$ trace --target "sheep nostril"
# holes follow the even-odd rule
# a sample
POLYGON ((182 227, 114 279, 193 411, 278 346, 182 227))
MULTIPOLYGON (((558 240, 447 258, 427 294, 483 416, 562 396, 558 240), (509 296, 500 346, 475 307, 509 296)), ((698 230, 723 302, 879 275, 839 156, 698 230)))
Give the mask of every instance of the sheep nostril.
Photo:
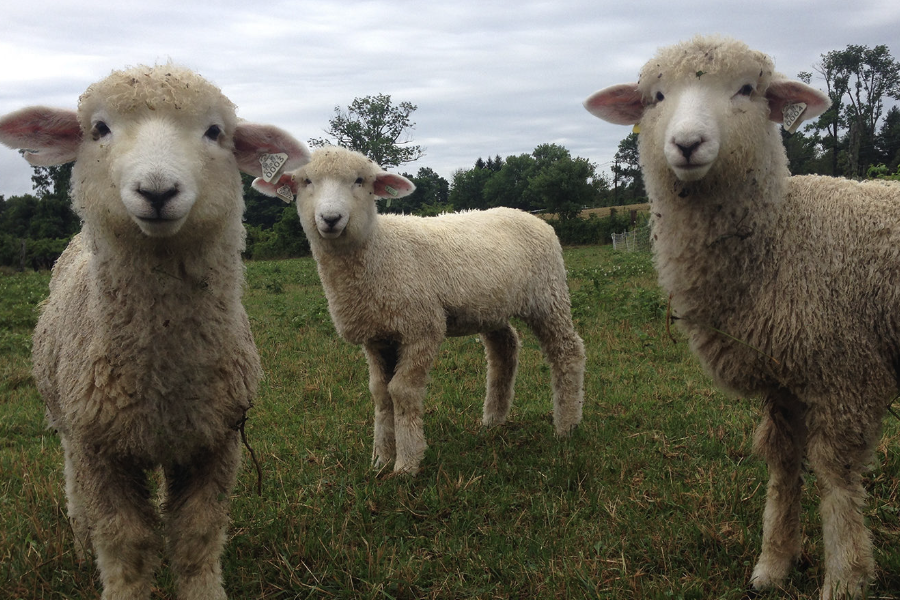
POLYGON ((158 214, 170 200, 178 194, 178 189, 174 187, 167 190, 161 191, 137 189, 137 193, 146 199, 158 214))
POLYGON ((684 158, 689 160, 696 149, 701 145, 700 140, 689 145, 675 144, 679 149, 684 157, 684 158))
POLYGON ((337 223, 341 220, 341 215, 335 216, 323 216, 322 218, 323 220, 329 228, 333 229, 337 223))

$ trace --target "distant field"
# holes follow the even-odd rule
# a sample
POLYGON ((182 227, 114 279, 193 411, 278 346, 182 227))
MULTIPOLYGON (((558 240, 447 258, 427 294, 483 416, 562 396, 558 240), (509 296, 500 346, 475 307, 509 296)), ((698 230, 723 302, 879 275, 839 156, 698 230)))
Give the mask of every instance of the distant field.
MULTIPOLYGON (((641 203, 635 204, 610 207, 604 207, 585 209, 579 213, 579 218, 587 218, 591 215, 595 215, 598 219, 609 216, 611 210, 615 210, 621 214, 629 214, 630 209, 645 213, 650 211, 650 207, 649 203, 641 203)), ((543 213, 538 216, 545 218, 551 218, 556 215, 552 213, 543 213)))
MULTIPOLYGON (((724 395, 704 376, 679 333, 666 331, 665 306, 647 255, 614 253, 610 247, 566 248, 574 317, 588 351, 584 421, 570 440, 553 437, 549 374, 533 335, 520 325, 523 344, 515 401, 508 424, 487 431, 480 426, 485 374, 484 349, 475 335, 446 341, 433 371, 426 406, 425 429, 429 447, 417 478, 394 477, 370 468, 373 411, 363 353, 336 337, 312 259, 248 263, 246 302, 266 377, 246 430, 260 461, 264 474, 262 498, 255 495, 256 475, 247 455, 233 499, 232 525, 224 562, 225 585, 232 599, 350 599, 742 599, 760 544, 766 468, 750 451, 758 403, 724 395)), ((96 567, 77 563, 63 495, 61 450, 57 437, 44 426, 42 404, 30 375, 30 338, 38 303, 47 293, 48 273, 0 275, 0 599, 99 599, 96 567)), ((871 598, 900 599, 900 421, 889 416, 866 485, 870 494, 865 513, 874 538, 879 571, 871 598)), ((760 596, 765 599, 814 599, 823 575, 822 542, 813 475, 803 499, 804 563, 781 592, 760 596)), ((162 567, 154 600, 173 598, 174 587, 168 568, 162 567)))

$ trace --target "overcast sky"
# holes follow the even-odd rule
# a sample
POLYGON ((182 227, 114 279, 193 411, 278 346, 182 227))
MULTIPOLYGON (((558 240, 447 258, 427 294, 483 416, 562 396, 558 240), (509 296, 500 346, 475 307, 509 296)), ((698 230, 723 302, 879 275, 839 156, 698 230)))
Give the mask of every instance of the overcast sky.
MULTIPOLYGON (((620 140, 631 130, 597 120, 581 107, 588 94, 608 85, 636 80, 638 70, 657 48, 698 34, 727 33, 774 57, 777 69, 793 77, 800 71, 811 71, 823 53, 853 45, 887 44, 895 58, 900 58, 900 0, 770 0, 673 2, 583 0, 511 1, 306 1, 292 2, 222 1, 218 2, 105 0, 87 2, 24 0, 4 3, 0 29, 0 115, 33 104, 75 108, 78 97, 88 85, 120 67, 174 61, 194 69, 218 85, 237 106, 240 118, 281 126, 303 141, 322 136, 336 105, 345 108, 354 98, 382 93, 415 104, 413 142, 425 147, 425 158, 397 169, 414 174, 425 165, 449 180, 456 169, 470 168, 478 157, 526 154, 542 143, 557 143, 607 169, 620 140)), ((8 196, 31 192, 31 169, 16 152, 0 146, 0 195, 8 196)), ((812 84, 824 89, 823 81, 814 78, 812 84)))

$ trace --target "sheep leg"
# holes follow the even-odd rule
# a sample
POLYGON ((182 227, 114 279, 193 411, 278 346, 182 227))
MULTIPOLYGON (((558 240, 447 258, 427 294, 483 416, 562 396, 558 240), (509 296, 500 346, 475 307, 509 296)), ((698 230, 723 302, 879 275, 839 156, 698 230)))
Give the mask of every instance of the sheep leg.
POLYGON ((229 433, 224 445, 194 458, 189 464, 166 466, 165 471, 166 494, 163 509, 170 564, 176 579, 177 597, 181 600, 223 600, 227 597, 223 588, 220 558, 225 543, 229 509, 229 496, 234 485, 240 461, 238 433, 229 433))
POLYGON ((73 531, 75 544, 75 553, 78 561, 85 561, 92 550, 90 536, 91 527, 85 505, 84 493, 79 484, 79 479, 75 474, 80 470, 77 463, 78 455, 72 448, 67 436, 60 434, 61 443, 64 453, 65 488, 69 521, 73 531))
POLYGON ((863 474, 880 431, 881 415, 866 415, 856 412, 822 411, 815 415, 817 421, 811 425, 809 452, 810 465, 816 474, 820 492, 820 510, 822 521, 826 565, 825 579, 821 594, 822 600, 865 597, 867 586, 873 575, 875 568, 872 537, 864 522, 863 511, 867 495, 862 483, 863 474))
POLYGON ((152 576, 159 563, 161 541, 157 532, 158 519, 151 503, 144 465, 127 464, 96 453, 82 446, 77 446, 69 442, 72 459, 67 465, 67 479, 71 477, 72 484, 66 487, 75 491, 76 516, 84 519, 84 527, 90 527, 90 537, 95 553, 103 589, 102 600, 126 600, 149 599, 152 587, 152 576))
POLYGON ((370 342, 365 344, 364 348, 369 370, 369 388, 373 398, 375 407, 373 461, 375 468, 380 469, 394 459, 396 453, 394 419, 394 406, 387 386, 393 377, 397 365, 398 355, 397 344, 389 342, 370 342))
POLYGON ((486 396, 483 411, 483 426, 489 426, 501 424, 505 422, 512 404, 514 393, 514 387, 517 369, 520 343, 515 330, 508 322, 504 328, 489 332, 482 333, 480 336, 485 348, 487 360, 487 373, 486 396))
POLYGON ((428 375, 437 353, 439 344, 429 340, 403 345, 399 352, 399 358, 394 376, 388 384, 388 391, 393 404, 396 447, 395 473, 407 473, 413 475, 417 473, 427 446, 425 441, 423 421, 424 405, 428 375))
POLYGON ((801 474, 803 457, 807 434, 805 421, 806 409, 795 397, 785 394, 771 394, 766 400, 764 416, 755 434, 754 447, 757 454, 766 460, 769 472, 766 502, 763 519, 763 531, 762 550, 751 577, 751 586, 756 590, 772 589, 783 583, 801 554, 800 519, 802 484, 801 474))
POLYGON ((528 323, 539 341, 544 355, 551 368, 551 379, 553 390, 554 422, 556 434, 560 436, 567 436, 581 422, 583 406, 583 384, 585 365, 585 352, 582 340, 576 332, 567 311, 566 313, 548 317, 543 319, 529 319, 528 323))

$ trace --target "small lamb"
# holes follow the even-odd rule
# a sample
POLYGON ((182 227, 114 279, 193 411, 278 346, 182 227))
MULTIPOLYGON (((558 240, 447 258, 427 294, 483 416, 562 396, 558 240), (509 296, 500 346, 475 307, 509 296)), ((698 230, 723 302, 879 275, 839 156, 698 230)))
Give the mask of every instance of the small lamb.
POLYGON ((280 129, 237 121, 234 105, 214 86, 191 71, 171 65, 121 70, 90 86, 80 99, 78 111, 31 107, 0 117, 0 143, 25 150, 30 163, 47 166, 74 161, 71 200, 84 225, 54 266, 49 292, 34 334, 34 378, 46 404, 49 424, 59 432, 65 457, 66 494, 79 557, 92 545, 99 566, 104 600, 148 599, 163 542, 158 529, 162 526, 180 600, 224 600, 220 563, 231 493, 240 464, 240 428, 258 387, 260 363, 241 299, 245 271, 240 257, 245 241, 240 169, 257 176, 263 173, 261 161, 277 154, 287 168, 302 165, 310 156, 305 146, 280 129), (154 509, 147 473, 159 466, 164 477, 161 518, 154 509))
POLYGON ((370 388, 375 404, 374 463, 378 468, 395 459, 393 472, 415 474, 424 455, 423 406, 428 375, 444 337, 479 334, 486 348, 488 367, 483 425, 503 424, 511 407, 520 341, 509 320, 518 316, 532 328, 552 369, 555 433, 564 437, 581 421, 585 356, 582 341, 574 329, 561 247, 552 228, 540 219, 517 210, 501 208, 428 217, 377 214, 376 198, 403 197, 415 189, 405 177, 388 173, 361 154, 334 146, 314 152, 310 163, 272 184, 257 179, 253 186, 270 195, 289 187, 289 197, 296 193, 298 214, 315 258, 337 332, 349 342, 363 346, 370 371, 370 388))
POLYGON ((817 90, 774 73, 772 59, 738 41, 716 37, 701 37, 660 50, 641 70, 639 83, 612 86, 590 96, 584 104, 592 114, 616 124, 638 124, 640 159, 651 203, 655 259, 661 285, 670 295, 672 311, 706 369, 725 388, 764 399, 765 412, 755 437, 755 449, 768 463, 770 477, 764 515, 762 552, 750 578, 754 590, 780 587, 801 555, 800 507, 803 461, 807 458, 818 479, 825 547, 826 574, 821 592, 822 599, 863 597, 875 570, 871 536, 863 521, 865 498, 862 477, 878 441, 883 416, 898 392, 900 365, 900 185, 812 176, 790 176, 777 122, 792 130, 801 120, 814 118, 829 108, 829 97, 817 90))

